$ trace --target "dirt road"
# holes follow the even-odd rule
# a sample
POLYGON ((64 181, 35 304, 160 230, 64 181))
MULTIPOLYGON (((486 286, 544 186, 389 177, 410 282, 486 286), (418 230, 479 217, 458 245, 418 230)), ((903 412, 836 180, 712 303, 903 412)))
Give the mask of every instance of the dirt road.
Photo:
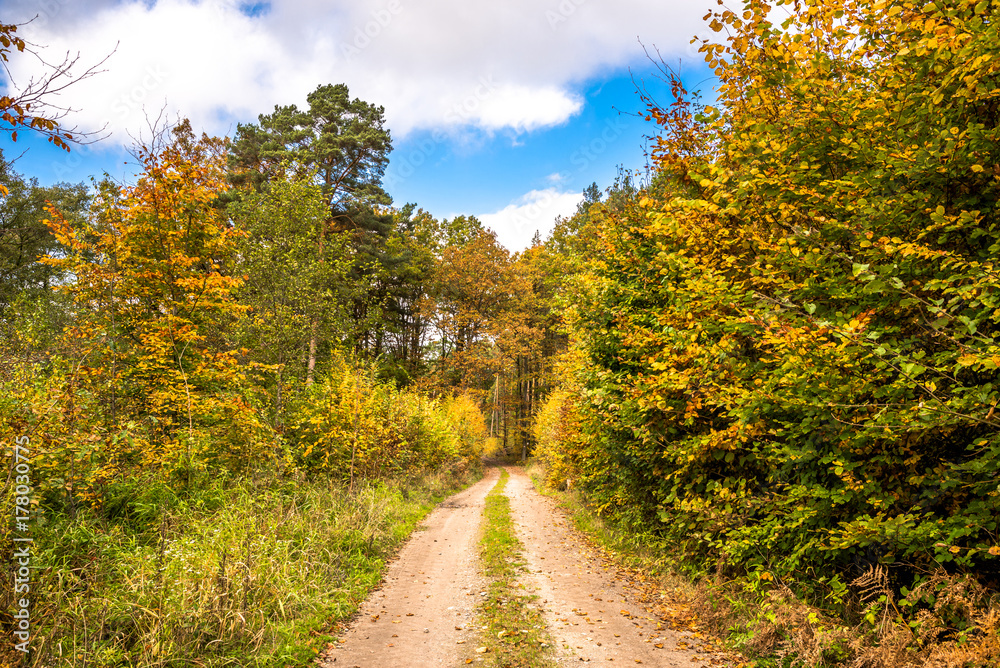
MULTIPOLYGON (((389 568, 385 584, 364 603, 359 616, 336 648, 328 650, 321 659, 321 668, 410 668, 464 665, 478 639, 474 611, 485 585, 478 571, 478 548, 485 496, 496 483, 499 470, 491 469, 482 481, 446 501, 431 513, 389 568)), ((696 643, 685 634, 668 629, 631 599, 628 591, 615 576, 616 572, 567 522, 552 500, 537 493, 520 467, 507 467, 511 475, 505 488, 518 536, 525 546, 524 557, 529 572, 521 577, 528 591, 535 593, 556 646, 556 661, 560 664, 597 661, 604 665, 647 665, 667 668, 729 665, 723 660, 692 649, 696 643)))
POLYGON ((461 656, 467 653, 464 642, 473 643, 477 634, 470 625, 478 597, 483 588, 478 569, 478 544, 485 497, 496 483, 499 471, 491 468, 483 480, 443 502, 424 521, 389 567, 384 586, 364 603, 357 618, 336 648, 326 651, 321 665, 327 668, 415 668, 459 665, 461 656))
POLYGON ((517 532, 525 547, 524 555, 529 572, 523 579, 529 590, 534 590, 556 644, 559 664, 595 661, 605 665, 613 661, 615 665, 681 666, 690 667, 707 665, 709 657, 690 648, 694 643, 686 634, 670 630, 632 601, 623 584, 615 578, 615 569, 567 523, 554 501, 539 494, 521 467, 506 467, 511 475, 506 487, 517 532))

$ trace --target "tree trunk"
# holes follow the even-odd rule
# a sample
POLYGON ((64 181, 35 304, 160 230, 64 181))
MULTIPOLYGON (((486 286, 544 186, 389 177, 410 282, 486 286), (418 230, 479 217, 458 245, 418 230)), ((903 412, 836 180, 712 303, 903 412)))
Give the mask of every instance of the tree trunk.
POLYGON ((314 373, 316 362, 317 336, 318 323, 315 317, 310 324, 310 336, 308 353, 307 370, 306 385, 312 385, 314 378, 314 373))
POLYGON ((503 449, 506 454, 507 444, 508 446, 508 425, 506 405, 506 379, 504 379, 502 396, 503 398, 501 406, 501 416, 503 428, 503 449))
MULTIPOLYGON (((314 378, 314 374, 316 363, 317 337, 318 335, 318 316, 313 316, 310 323, 310 335, 308 355, 306 385, 312 385, 314 378)), ((330 222, 330 220, 320 226, 318 242, 318 248, 319 262, 322 266, 325 260, 325 235, 327 226, 330 222)))

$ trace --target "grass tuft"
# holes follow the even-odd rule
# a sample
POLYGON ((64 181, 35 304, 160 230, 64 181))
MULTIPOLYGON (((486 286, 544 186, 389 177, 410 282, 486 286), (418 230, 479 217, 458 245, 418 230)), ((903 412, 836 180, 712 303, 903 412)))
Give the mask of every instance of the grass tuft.
POLYGON ((504 667, 542 668, 554 665, 551 656, 551 643, 542 614, 534 605, 537 596, 528 594, 518 580, 519 574, 524 571, 524 563, 521 559, 523 545, 515 535, 508 498, 502 493, 510 474, 502 468, 500 478, 493 490, 486 496, 484 533, 481 542, 481 556, 484 574, 490 580, 485 597, 478 610, 483 629, 482 646, 487 649, 483 654, 487 666, 504 667))

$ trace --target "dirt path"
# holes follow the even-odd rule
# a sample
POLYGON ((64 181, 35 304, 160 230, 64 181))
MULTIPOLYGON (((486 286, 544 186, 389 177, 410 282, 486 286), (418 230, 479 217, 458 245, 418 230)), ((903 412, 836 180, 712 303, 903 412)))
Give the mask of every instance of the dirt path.
POLYGON ((525 560, 530 573, 522 577, 529 590, 534 589, 556 644, 559 664, 596 661, 604 665, 644 665, 664 667, 722 665, 713 657, 690 648, 697 643, 686 634, 670 630, 629 599, 629 594, 614 577, 614 569, 566 523, 564 516, 554 501, 539 494, 524 471, 517 467, 506 467, 511 475, 506 487, 518 536, 525 546, 525 560))
MULTIPOLYGON (((324 652, 319 661, 320 668, 411 668, 464 665, 478 638, 474 612, 485 584, 479 574, 478 547, 485 497, 497 481, 499 470, 492 467, 479 483, 445 501, 431 513, 389 567, 384 586, 363 604, 359 615, 337 646, 324 652)), ((694 649, 699 643, 687 634, 671 630, 630 599, 630 593, 616 577, 616 569, 572 529, 554 501, 537 493, 523 469, 512 466, 506 488, 518 537, 523 542, 528 573, 521 577, 527 589, 534 592, 555 642, 558 664, 597 661, 604 665, 637 665, 687 668, 730 665, 724 658, 694 649)))
POLYGON ((362 605, 359 616, 336 648, 325 651, 320 664, 324 668, 414 668, 436 666, 456 667, 467 652, 465 642, 473 643, 476 636, 471 624, 478 595, 483 589, 478 570, 478 539, 485 497, 498 480, 498 470, 489 469, 486 477, 478 483, 446 500, 428 516, 388 569, 385 585, 362 605))

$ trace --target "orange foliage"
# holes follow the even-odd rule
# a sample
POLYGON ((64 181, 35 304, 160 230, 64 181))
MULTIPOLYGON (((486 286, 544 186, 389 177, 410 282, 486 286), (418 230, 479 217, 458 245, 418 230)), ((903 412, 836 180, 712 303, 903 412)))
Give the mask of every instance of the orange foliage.
POLYGON ((250 455, 252 435, 259 427, 251 409, 239 394, 245 371, 227 339, 228 326, 245 310, 232 296, 241 279, 226 273, 237 233, 229 227, 216 201, 227 190, 222 142, 205 137, 196 141, 186 122, 174 130, 174 141, 158 150, 143 146, 137 154, 146 169, 136 185, 117 189, 104 182, 89 220, 78 228, 53 209, 48 224, 68 251, 65 256, 44 258, 76 279, 60 288, 71 294, 79 315, 66 333, 66 345, 77 359, 80 382, 96 395, 105 429, 113 433, 125 423, 142 424, 141 462, 153 466, 192 465, 199 451, 207 458, 222 458, 231 464, 250 455))

